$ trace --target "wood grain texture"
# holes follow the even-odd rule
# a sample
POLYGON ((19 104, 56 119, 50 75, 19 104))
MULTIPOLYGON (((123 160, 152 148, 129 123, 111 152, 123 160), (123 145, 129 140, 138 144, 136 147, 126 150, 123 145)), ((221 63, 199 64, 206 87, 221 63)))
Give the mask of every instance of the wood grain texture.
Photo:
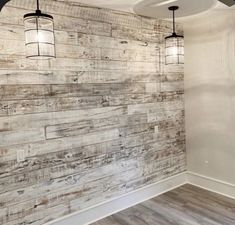
MULTIPOLYGON (((9 225, 41 225, 47 222, 129 192, 186 170, 185 167, 184 92, 183 88, 184 76, 182 66, 164 66, 164 36, 171 31, 171 23, 142 17, 135 15, 81 5, 75 1, 51 0, 41 1, 41 7, 54 16, 57 58, 50 61, 33 61, 25 59, 23 15, 34 9, 34 3, 27 0, 11 0, 1 13, 0 20, 1 35, 0 52, 0 224, 9 225), (20 153, 25 153, 25 160, 16 160, 20 153)), ((182 32, 181 26, 177 29, 182 32)))
POLYGON ((106 218, 91 225, 144 225, 160 224, 163 225, 200 225, 204 224, 217 225, 231 225, 235 224, 235 200, 198 188, 190 185, 186 185, 155 198, 150 200, 107 218, 106 218))

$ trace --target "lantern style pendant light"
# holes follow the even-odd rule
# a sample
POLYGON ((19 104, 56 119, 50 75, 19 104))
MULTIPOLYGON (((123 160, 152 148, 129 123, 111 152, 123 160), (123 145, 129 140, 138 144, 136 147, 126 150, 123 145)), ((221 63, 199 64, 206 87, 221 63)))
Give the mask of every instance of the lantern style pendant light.
POLYGON ((184 64, 184 36, 181 36, 176 34, 175 17, 175 11, 179 9, 179 7, 177 6, 172 6, 168 8, 171 11, 173 11, 173 34, 165 38, 165 63, 166 65, 173 64, 184 64))
POLYGON ((24 15, 25 34, 26 56, 27 58, 34 59, 48 59, 55 58, 56 56, 55 51, 55 47, 54 28, 53 17, 50 15, 42 13, 39 7, 39 0, 37 0, 37 9, 35 13, 31 13, 24 15))

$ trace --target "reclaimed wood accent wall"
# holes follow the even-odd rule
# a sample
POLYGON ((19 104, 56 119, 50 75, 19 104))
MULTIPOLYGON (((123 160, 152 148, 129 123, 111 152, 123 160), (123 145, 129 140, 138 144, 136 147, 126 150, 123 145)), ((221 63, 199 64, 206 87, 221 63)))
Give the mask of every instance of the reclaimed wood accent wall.
MULTIPOLYGON (((2 11, 0 15, 0 180, 0 224, 9 225, 41 225, 49 221, 102 202, 176 174, 185 171, 184 89, 183 84, 183 66, 164 66, 164 36, 170 33, 171 23, 119 12, 80 5, 74 1, 58 0, 42 0, 42 9, 54 16, 56 41, 57 59, 49 61, 29 60, 25 58, 23 15, 35 8, 33 0, 12 0, 2 11)), ((183 31, 179 25, 179 32, 183 31)))

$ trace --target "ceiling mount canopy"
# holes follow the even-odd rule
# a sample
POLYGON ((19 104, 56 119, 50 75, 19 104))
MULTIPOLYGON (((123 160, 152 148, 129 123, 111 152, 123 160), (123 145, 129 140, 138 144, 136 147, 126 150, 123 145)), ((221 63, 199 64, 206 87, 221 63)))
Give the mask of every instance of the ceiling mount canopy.
POLYGON ((1 0, 0 3, 0 11, 1 11, 5 4, 11 0, 1 0))

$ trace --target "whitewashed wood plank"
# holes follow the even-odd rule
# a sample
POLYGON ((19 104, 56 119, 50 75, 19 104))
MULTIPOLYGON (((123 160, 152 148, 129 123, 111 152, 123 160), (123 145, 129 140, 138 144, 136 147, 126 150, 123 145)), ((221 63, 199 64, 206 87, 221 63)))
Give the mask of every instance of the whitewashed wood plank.
POLYGON ((184 110, 164 110, 154 113, 150 113, 146 116, 148 116, 148 122, 150 123, 154 122, 158 122, 166 120, 176 120, 176 121, 180 119, 183 119, 185 115, 184 110))
POLYGON ((55 152, 60 151, 66 148, 73 148, 100 143, 111 140, 115 140, 115 139, 119 138, 119 130, 117 129, 113 129, 111 130, 105 130, 101 132, 95 133, 90 133, 85 135, 77 136, 73 136, 59 139, 55 139, 44 141, 31 143, 8 147, 8 148, 5 147, 0 149, 0 153, 1 157, 0 162, 2 162, 10 160, 15 160, 17 155, 17 150, 21 150, 25 152, 26 159, 28 157, 33 157, 39 155, 46 154, 50 152, 55 152))
POLYGON ((179 81, 183 81, 184 79, 184 74, 182 73, 164 73, 161 78, 161 81, 164 82, 170 82, 179 81))
MULTIPOLYGON (((6 106, 7 104, 7 111, 8 115, 16 115, 31 114, 35 113, 56 112, 61 111, 76 110, 88 108, 98 108, 103 106, 103 100, 102 96, 89 96, 85 97, 79 97, 57 98, 50 98, 31 100, 25 100, 7 101, 6 106)), ((6 108, 4 102, 3 103, 3 107, 1 107, 0 111, 0 115, 5 115, 6 108)))
POLYGON ((86 47, 96 47, 105 48, 120 49, 141 50, 145 50, 149 49, 151 50, 160 48, 158 43, 151 43, 140 41, 130 40, 124 39, 120 39, 109 37, 101 37, 96 35, 78 34, 78 45, 86 47))
POLYGON ((56 71, 49 71, 51 70, 45 71, 46 70, 38 71, 24 71, 10 70, 4 69, 6 70, 0 70, 0 84, 3 85, 10 84, 8 85, 21 84, 60 84, 83 83, 94 83, 92 84, 101 83, 101 84, 106 83, 110 84, 113 83, 129 83, 150 82, 161 82, 161 77, 160 73, 153 73, 144 71, 142 72, 137 72, 115 71, 56 71))
POLYGON ((146 83, 146 92, 149 93, 157 93, 161 92, 161 83, 146 83))
POLYGON ((161 112, 165 110, 167 111, 170 110, 179 110, 184 108, 184 103, 181 101, 171 101, 169 102, 148 103, 146 104, 130 105, 128 107, 128 113, 129 115, 133 114, 150 113, 161 112))
POLYGON ((1 86, 0 87, 0 100, 3 101, 11 100, 24 99, 40 99, 50 95, 51 91, 51 87, 48 85, 3 85, 1 86))
POLYGON ((50 125, 54 125, 60 123, 70 123, 90 119, 97 119, 106 118, 112 116, 122 115, 126 114, 127 110, 125 106, 119 107, 111 107, 99 108, 79 110, 74 110, 57 112, 32 114, 7 117, 0 117, 0 130, 12 130, 29 129, 38 128, 50 125))
POLYGON ((70 124, 60 124, 52 126, 47 126, 46 129, 46 139, 52 139, 69 136, 76 136, 82 134, 86 134, 90 132, 92 130, 93 126, 92 121, 88 121, 84 120, 86 121, 82 121, 70 124))
POLYGON ((79 71, 90 71, 113 70, 120 70, 122 71, 127 70, 127 62, 123 61, 113 61, 97 60, 77 59, 59 58, 48 61, 42 60, 42 61, 26 59, 25 56, 18 56, 0 55, 0 65, 2 69, 21 70, 52 70, 50 71, 56 70, 79 71))
POLYGON ((163 92, 178 91, 183 91, 184 89, 184 82, 182 81, 178 81, 174 82, 162 82, 161 85, 161 91, 163 92))
POLYGON ((102 48, 101 51, 101 59, 104 60, 120 60, 133 61, 137 61, 146 62, 144 61, 151 62, 158 62, 159 60, 159 54, 160 54, 158 49, 153 49, 139 50, 121 49, 102 48))
POLYGON ((112 25, 112 37, 119 38, 131 39, 132 40, 143 41, 155 43, 159 43, 159 33, 158 31, 153 29, 151 30, 143 29, 139 29, 127 27, 122 26, 118 25, 114 25, 113 27, 112 25))
POLYGON ((0 132, 0 147, 13 145, 27 143, 31 142, 35 142, 45 140, 45 133, 44 129, 33 129, 35 130, 30 130, 12 131, 4 131, 0 132))
MULTIPOLYGON (((9 70, 5 69, 7 70, 0 70, 0 83, 1 85, 5 85, 10 84, 8 85, 33 84, 65 84, 78 83, 78 79, 79 75, 86 78, 89 74, 93 75, 94 78, 96 73, 97 72, 85 72, 79 71, 81 72, 71 71, 40 71, 25 71, 9 70)), ((91 78, 93 76, 90 76, 90 80, 91 78)))

